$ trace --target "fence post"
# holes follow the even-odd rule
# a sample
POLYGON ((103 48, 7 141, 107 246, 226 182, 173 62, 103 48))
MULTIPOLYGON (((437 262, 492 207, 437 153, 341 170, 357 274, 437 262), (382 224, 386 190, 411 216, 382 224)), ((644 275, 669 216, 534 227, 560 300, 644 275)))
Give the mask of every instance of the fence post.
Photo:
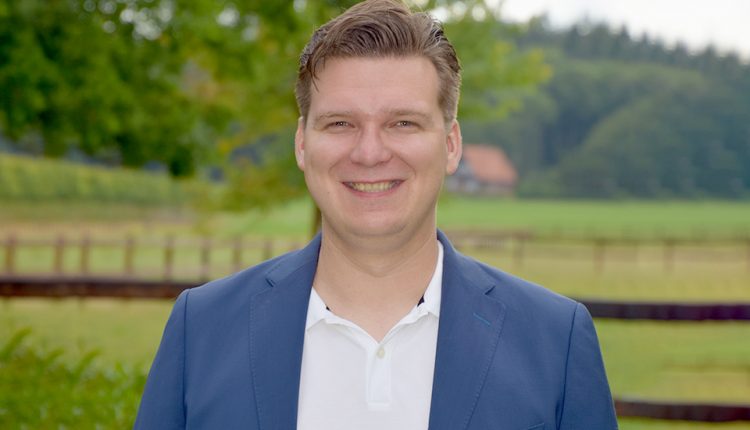
POLYGON ((526 239, 524 235, 520 233, 513 235, 514 241, 514 245, 513 254, 514 264, 516 268, 522 268, 524 261, 524 255, 525 241, 526 239))
POLYGON ((9 234, 6 241, 5 248, 5 272, 12 275, 15 271, 15 256, 17 241, 15 235, 9 234))
POLYGON ((80 270, 81 274, 88 274, 90 265, 89 266, 90 244, 90 238, 88 234, 84 234, 80 244, 80 270))
POLYGON ((598 238, 594 240, 594 259, 595 269, 596 273, 600 274, 603 272, 604 268, 606 252, 607 243, 607 239, 603 238, 598 238))
POLYGON ((235 239, 233 243, 233 267, 234 271, 238 271, 242 269, 242 238, 238 236, 235 239))
POLYGON ((262 260, 265 261, 271 259, 273 254, 273 243, 271 239, 266 238, 263 244, 262 260))
POLYGON ((665 238, 664 241, 664 270, 670 274, 673 270, 674 263, 675 245, 675 239, 665 238))
POLYGON ((201 261, 200 278, 205 281, 209 278, 210 266, 210 259, 211 249, 212 243, 210 238, 207 237, 202 240, 201 255, 201 261))
POLYGON ((750 237, 749 237, 745 240, 746 242, 746 268, 749 273, 750 273, 750 237))
POLYGON ((66 245, 66 239, 63 235, 59 235, 55 243, 53 269, 54 273, 58 275, 62 274, 64 270, 64 253, 66 245))
POLYGON ((124 251, 124 275, 132 277, 134 272, 134 256, 135 240, 132 235, 128 235, 126 239, 124 251))
POLYGON ((165 242, 164 255, 164 276, 165 280, 171 280, 173 272, 174 250, 174 236, 171 235, 166 238, 165 242))

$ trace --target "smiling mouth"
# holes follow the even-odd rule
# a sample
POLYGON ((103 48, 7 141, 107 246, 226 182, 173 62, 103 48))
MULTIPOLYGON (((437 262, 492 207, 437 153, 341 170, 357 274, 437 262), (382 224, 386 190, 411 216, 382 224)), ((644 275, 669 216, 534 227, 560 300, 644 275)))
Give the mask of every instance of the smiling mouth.
POLYGON ((375 193, 387 191, 393 188, 397 185, 402 181, 397 180, 393 181, 373 182, 343 182, 349 188, 360 192, 369 193, 375 193))

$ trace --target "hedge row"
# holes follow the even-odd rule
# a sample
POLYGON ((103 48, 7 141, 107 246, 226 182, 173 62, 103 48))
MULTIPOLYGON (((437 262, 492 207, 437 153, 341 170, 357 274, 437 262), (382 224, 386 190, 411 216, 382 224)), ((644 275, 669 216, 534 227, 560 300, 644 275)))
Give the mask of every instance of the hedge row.
POLYGON ((0 344, 0 429, 132 429, 140 397, 147 376, 139 371, 122 367, 103 369, 93 365, 96 352, 89 353, 78 363, 71 365, 61 360, 62 350, 47 350, 27 344, 29 330, 19 332, 4 344, 0 344))
POLYGON ((184 204, 195 197, 207 192, 209 185, 199 181, 179 181, 162 174, 126 169, 114 169, 85 165, 62 161, 4 154, 0 154, 0 201, 17 202, 51 201, 98 202, 113 202, 152 206, 171 206, 184 204))

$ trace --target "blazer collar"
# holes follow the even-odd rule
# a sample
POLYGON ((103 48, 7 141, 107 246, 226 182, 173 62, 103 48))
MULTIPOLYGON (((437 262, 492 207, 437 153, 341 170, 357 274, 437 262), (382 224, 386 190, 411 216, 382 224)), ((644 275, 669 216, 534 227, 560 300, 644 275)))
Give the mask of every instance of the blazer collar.
POLYGON ((430 430, 461 430, 467 428, 495 353, 505 317, 505 305, 487 294, 495 287, 495 282, 481 267, 478 263, 456 252, 442 232, 438 231, 438 239, 443 243, 445 251, 441 307, 429 425, 430 430))
MULTIPOLYGON (((439 326, 429 426, 431 430, 448 429, 452 430, 465 429, 471 417, 495 352, 505 316, 505 305, 487 294, 496 286, 494 282, 477 263, 456 252, 444 234, 438 230, 437 235, 444 248, 442 291, 439 326)), ((311 288, 317 265, 321 236, 317 235, 305 248, 281 258, 268 270, 266 278, 268 287, 251 298, 249 315, 250 333, 250 360, 260 429, 296 428, 300 376, 305 326, 311 288)))
POLYGON ((249 317, 250 364, 253 377, 259 429, 289 429, 296 428, 299 386, 306 316, 311 288, 316 270, 320 245, 320 235, 317 235, 305 248, 281 258, 268 271, 266 277, 268 287, 251 298, 249 317))

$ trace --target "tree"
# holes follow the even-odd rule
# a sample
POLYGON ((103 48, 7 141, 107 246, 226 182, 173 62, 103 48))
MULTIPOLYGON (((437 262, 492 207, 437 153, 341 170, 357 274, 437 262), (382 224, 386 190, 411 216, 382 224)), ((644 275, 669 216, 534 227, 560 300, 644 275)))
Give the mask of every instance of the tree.
MULTIPOLYGON (((298 115, 293 94, 298 55, 314 29, 355 2, 350 0, 320 2, 284 0, 189 1, 153 0, 26 0, 0 0, 0 129, 27 151, 58 157, 77 151, 116 165, 141 166, 154 160, 164 164, 174 176, 191 176, 205 164, 219 164, 227 168, 232 187, 226 195, 229 207, 267 206, 281 196, 291 197, 304 191, 300 175, 289 161, 290 135, 298 115), (265 157, 267 173, 262 166, 233 165, 230 161, 236 148, 271 140, 265 157)), ((539 51, 518 52, 508 40, 521 29, 503 23, 495 10, 479 0, 458 1, 432 0, 420 3, 425 10, 438 11, 446 17, 446 31, 459 52, 465 70, 461 115, 488 121, 496 120, 518 106, 521 96, 550 73, 539 51)))

